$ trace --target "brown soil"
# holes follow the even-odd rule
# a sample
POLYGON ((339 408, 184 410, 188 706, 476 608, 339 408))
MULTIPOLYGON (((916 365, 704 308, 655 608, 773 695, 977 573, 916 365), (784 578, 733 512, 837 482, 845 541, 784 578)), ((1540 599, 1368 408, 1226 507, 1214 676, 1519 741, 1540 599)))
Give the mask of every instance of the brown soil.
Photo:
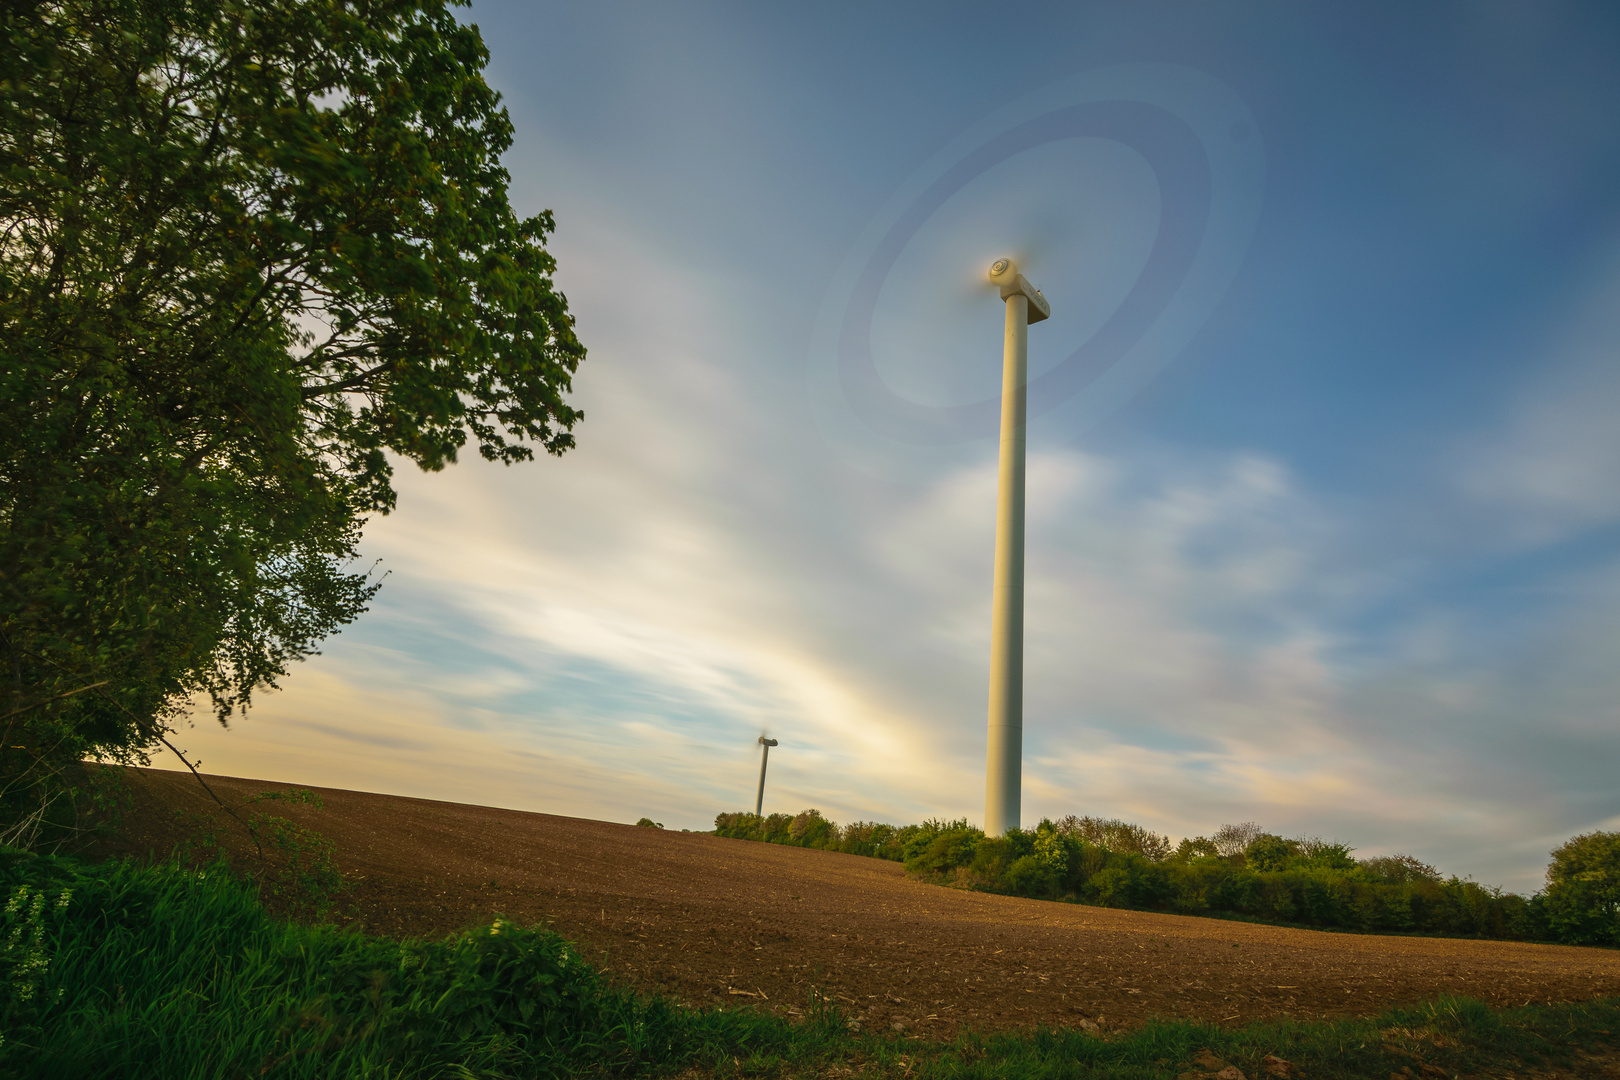
MULTIPOLYGON (((524 923, 543 922, 585 948, 614 978, 694 1004, 744 1004, 799 1015, 817 987, 866 1028, 947 1035, 960 1023, 983 1029, 1075 1024, 1134 1025, 1156 1015, 1241 1024, 1264 1018, 1361 1015, 1440 994, 1467 995, 1501 1007, 1620 994, 1620 951, 1506 942, 1331 933, 1028 900, 944 888, 907 879, 900 865, 873 859, 549 815, 320 788, 323 808, 273 807, 334 840, 355 913, 369 932, 435 937, 502 914, 524 923)), ((167 850, 180 836, 180 817, 217 813, 192 776, 128 769, 135 804, 112 851, 167 850)), ((288 785, 210 775, 207 780, 226 802, 239 807, 247 795, 288 785)))

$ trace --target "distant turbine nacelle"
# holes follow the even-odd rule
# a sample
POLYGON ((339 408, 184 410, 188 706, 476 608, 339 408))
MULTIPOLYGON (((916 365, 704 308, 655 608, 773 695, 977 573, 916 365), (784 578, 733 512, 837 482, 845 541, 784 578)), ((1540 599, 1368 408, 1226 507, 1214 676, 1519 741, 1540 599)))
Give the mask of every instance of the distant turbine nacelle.
POLYGON ((1050 305, 1044 297, 1019 271, 1017 264, 1011 258, 1003 258, 991 265, 988 279, 999 288, 1000 298, 1004 301, 1016 295, 1023 295, 1029 302, 1027 324, 1032 324, 1050 318, 1050 305))

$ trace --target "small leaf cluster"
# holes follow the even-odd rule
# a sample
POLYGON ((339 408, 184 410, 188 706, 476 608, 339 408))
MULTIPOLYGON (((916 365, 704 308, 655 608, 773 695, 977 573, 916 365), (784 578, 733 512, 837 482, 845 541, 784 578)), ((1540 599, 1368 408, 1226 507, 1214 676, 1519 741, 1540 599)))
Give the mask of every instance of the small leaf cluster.
POLYGON ((0 1062, 6 1057, 6 1039, 25 1041, 38 1035, 41 1012, 60 1002, 64 991, 51 978, 51 952, 47 938, 46 918, 60 916, 72 900, 72 888, 52 890, 23 884, 15 885, 5 906, 0 912, 0 1062))

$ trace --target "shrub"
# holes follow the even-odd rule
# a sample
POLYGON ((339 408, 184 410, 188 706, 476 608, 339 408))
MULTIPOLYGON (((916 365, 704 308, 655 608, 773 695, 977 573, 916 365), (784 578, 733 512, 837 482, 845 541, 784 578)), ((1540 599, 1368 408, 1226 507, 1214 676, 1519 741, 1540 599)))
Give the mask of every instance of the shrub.
POLYGON ((965 818, 948 821, 937 819, 929 819, 918 825, 910 826, 903 830, 902 859, 908 863, 926 849, 941 835, 971 831, 978 832, 982 837, 982 831, 973 829, 965 818))
MULTIPOLYGON (((1008 869, 1019 856, 1005 836, 998 838, 984 837, 973 844, 970 852, 971 860, 967 865, 974 882, 984 888, 994 889, 998 885, 1004 884, 1008 869)), ((943 836, 926 852, 934 858, 925 865, 922 860, 907 864, 908 872, 941 874, 952 865, 951 859, 957 856, 960 850, 948 846, 943 836)))
POLYGON ((1020 896, 1031 897, 1049 897, 1056 894, 1060 880, 1058 872, 1035 854, 1021 856, 1012 861, 1001 878, 1003 890, 1020 896))
POLYGON ((1299 853, 1295 857, 1304 864, 1315 868, 1339 871, 1350 871, 1358 865, 1351 855, 1352 848, 1335 841, 1330 842, 1317 837, 1297 837, 1293 842, 1299 853))
POLYGON ((1093 876, 1088 883, 1088 898, 1103 906, 1118 907, 1131 906, 1129 872, 1120 866, 1113 866, 1105 869, 1093 876))
POLYGON ((806 809, 797 815, 775 814, 764 817, 749 813, 720 813, 715 820, 715 835, 737 839, 760 841, 791 846, 836 850, 840 842, 840 833, 836 824, 826 819, 815 809, 806 809))
POLYGON ((1359 860, 1357 864, 1368 876, 1385 883, 1400 885, 1418 881, 1441 881, 1441 874, 1436 868, 1410 855, 1397 854, 1359 860))
POLYGON ((949 827, 937 832, 916 836, 907 846, 906 869, 908 873, 930 876, 942 876, 957 868, 969 866, 975 861, 978 847, 985 838, 983 830, 952 822, 949 827))
POLYGON ((1167 904, 1171 896, 1169 870, 1138 855, 1106 852, 1104 866, 1088 878, 1079 891, 1080 898, 1105 906, 1118 907, 1154 908, 1167 904))
POLYGON ((788 826, 789 842, 797 846, 819 848, 831 846, 836 847, 838 840, 837 827, 821 816, 819 810, 809 809, 794 817, 788 826))
POLYGON ((1071 838, 1061 835, 1050 820, 1043 819, 1039 824, 1034 834, 1032 846, 1032 856, 1044 866, 1051 870, 1057 878, 1061 878, 1067 874, 1071 852, 1071 838))
POLYGON ((1245 864, 1248 868, 1260 873, 1283 870, 1298 852, 1298 846, 1278 836, 1271 834, 1262 834, 1251 840, 1243 852, 1245 864))
POLYGON ((1134 824, 1115 819, 1103 819, 1070 815, 1056 823, 1055 828, 1059 833, 1114 852, 1140 855, 1152 861, 1159 861, 1169 856, 1172 850, 1169 838, 1134 824))
POLYGON ((1187 861, 1198 858, 1220 858, 1220 852, 1215 843, 1208 838, 1200 836, 1193 838, 1182 838, 1172 857, 1182 861, 1187 861))
POLYGON ((1552 852, 1547 874, 1545 917, 1550 928, 1560 941, 1575 944, 1620 945, 1620 832, 1599 832, 1577 835, 1552 852))
POLYGON ((892 825, 873 822, 854 822, 837 831, 839 839, 836 850, 844 853, 882 858, 898 861, 903 859, 903 843, 900 838, 901 831, 892 825))
POLYGON ((1243 855, 1250 842, 1262 834, 1263 830, 1255 822, 1246 822, 1238 824, 1223 824, 1212 837, 1212 842, 1219 855, 1230 858, 1243 855))

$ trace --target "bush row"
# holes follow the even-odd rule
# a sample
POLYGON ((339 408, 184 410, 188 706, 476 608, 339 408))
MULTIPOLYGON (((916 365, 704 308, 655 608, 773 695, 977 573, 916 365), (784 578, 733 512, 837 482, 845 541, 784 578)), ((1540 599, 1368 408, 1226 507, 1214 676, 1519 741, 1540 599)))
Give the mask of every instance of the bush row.
POLYGON ((818 849, 899 861, 906 860, 908 847, 921 838, 931 839, 942 832, 969 828, 966 819, 948 822, 931 820, 921 825, 897 826, 871 822, 855 822, 841 827, 823 817, 818 810, 808 809, 797 815, 773 814, 764 817, 746 812, 717 814, 715 834, 723 837, 818 849))
POLYGON ((1413 857, 1402 855, 1356 860, 1347 846, 1314 838, 1283 838, 1252 825, 1224 826, 1211 838, 1188 838, 1175 847, 1162 835, 1117 820, 1071 817, 991 838, 962 819, 899 827, 863 821, 841 828, 813 809, 794 815, 720 814, 715 835, 901 860, 910 874, 927 880, 1005 894, 1116 907, 1238 917, 1319 928, 1460 935, 1620 946, 1620 833, 1579 836, 1553 853, 1548 890, 1527 898, 1441 873, 1413 857))

